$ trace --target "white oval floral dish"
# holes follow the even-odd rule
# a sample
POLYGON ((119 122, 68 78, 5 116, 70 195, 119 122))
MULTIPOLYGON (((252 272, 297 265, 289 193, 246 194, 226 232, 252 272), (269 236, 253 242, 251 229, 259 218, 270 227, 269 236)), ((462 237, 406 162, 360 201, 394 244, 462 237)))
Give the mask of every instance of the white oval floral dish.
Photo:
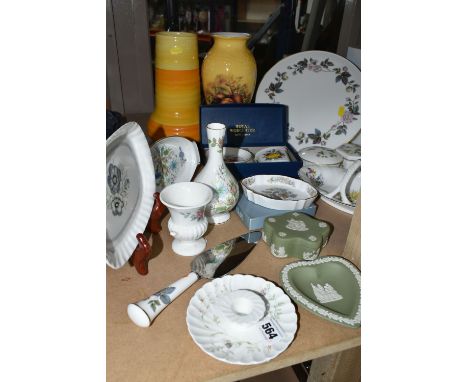
POLYGON ((128 122, 111 135, 106 141, 106 253, 106 261, 110 267, 116 269, 122 267, 130 258, 138 244, 137 234, 144 232, 151 214, 154 202, 155 185, 154 178, 154 168, 151 153, 145 136, 140 126, 135 122, 128 122))
POLYGON ((265 74, 259 85, 256 95, 255 103, 278 103, 287 105, 289 109, 289 135, 288 142, 298 151, 306 145, 311 146, 321 146, 334 149, 350 141, 359 133, 361 125, 360 116, 360 90, 361 74, 359 69, 352 63, 346 59, 333 53, 322 51, 306 51, 288 56, 277 63, 265 74))
POLYGON ((318 195, 318 191, 309 184, 301 180, 279 175, 256 175, 242 179, 241 183, 244 193, 249 201, 264 207, 279 210, 297 210, 309 207, 318 195))
POLYGON ((180 182, 187 182, 191 181, 197 167, 200 163, 200 158, 198 148, 195 142, 183 137, 175 136, 171 136, 156 141, 151 147, 151 152, 155 169, 156 192, 161 192, 163 188, 169 185, 180 182))
POLYGON ((359 269, 347 259, 336 256, 325 256, 309 261, 300 261, 288 264, 281 270, 280 279, 286 293, 296 302, 309 311, 325 319, 350 327, 357 328, 361 326, 361 278, 359 269))
POLYGON ((260 163, 275 162, 290 162, 290 159, 288 155, 286 147, 268 147, 263 149, 262 149, 255 154, 255 161, 260 163))
POLYGON ((209 282, 197 291, 190 301, 187 311, 186 320, 189 332, 192 338, 202 351, 214 358, 230 364, 250 365, 264 363, 274 358, 284 351, 293 340, 297 329, 297 316, 295 308, 290 299, 281 288, 262 278, 249 275, 243 275, 235 274, 222 277, 209 282))

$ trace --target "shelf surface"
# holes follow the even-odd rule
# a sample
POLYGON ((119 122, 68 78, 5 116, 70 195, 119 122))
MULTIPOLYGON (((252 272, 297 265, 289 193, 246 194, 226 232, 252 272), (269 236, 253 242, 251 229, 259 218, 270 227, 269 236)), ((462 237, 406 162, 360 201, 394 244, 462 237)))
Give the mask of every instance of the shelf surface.
MULTIPOLYGON (((229 365, 212 358, 201 351, 191 338, 188 332, 185 320, 188 303, 196 291, 209 280, 200 280, 179 297, 158 316, 150 327, 144 329, 136 326, 129 319, 126 312, 127 304, 146 297, 189 273, 192 258, 179 256, 173 253, 171 249, 172 238, 167 231, 168 214, 162 221, 162 231, 153 237, 153 249, 147 276, 140 276, 133 267, 127 264, 119 270, 107 268, 107 379, 114 382, 130 380, 136 382, 153 380, 168 381, 234 381, 265 373, 336 352, 355 347, 360 345, 360 329, 348 328, 321 318, 300 307, 297 308, 299 323, 296 337, 288 349, 276 358, 264 364, 248 366, 229 365)), ((263 277, 279 285, 279 271, 294 259, 279 259, 272 256, 265 242, 259 242, 251 254, 233 273, 251 274, 263 277)), ((331 223, 334 228, 328 244, 320 255, 341 255, 345 245, 352 216, 332 208, 319 200, 316 217, 331 223)), ((227 223, 216 226, 210 225, 206 236, 208 248, 248 231, 235 212, 231 212, 231 218, 227 223)))

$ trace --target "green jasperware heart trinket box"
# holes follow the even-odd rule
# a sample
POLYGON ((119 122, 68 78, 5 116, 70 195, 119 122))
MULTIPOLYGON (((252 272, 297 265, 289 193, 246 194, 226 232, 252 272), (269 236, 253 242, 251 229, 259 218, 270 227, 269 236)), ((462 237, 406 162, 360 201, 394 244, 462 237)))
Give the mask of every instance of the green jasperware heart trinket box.
POLYGON ((263 231, 263 239, 270 247, 271 252, 274 256, 283 258, 286 257, 293 257, 305 260, 312 260, 318 257, 322 248, 327 244, 331 229, 328 223, 312 217, 303 213, 293 212, 289 212, 282 215, 266 218, 264 222, 263 231))

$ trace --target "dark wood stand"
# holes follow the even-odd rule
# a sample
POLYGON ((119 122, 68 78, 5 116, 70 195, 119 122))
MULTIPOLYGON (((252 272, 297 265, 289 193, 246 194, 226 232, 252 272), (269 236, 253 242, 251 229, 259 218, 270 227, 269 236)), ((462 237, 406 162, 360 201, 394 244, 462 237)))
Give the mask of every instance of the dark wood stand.
MULTIPOLYGON (((137 271, 140 275, 148 275, 148 264, 150 257, 152 248, 146 237, 143 233, 138 233, 136 236, 138 241, 138 245, 129 260, 130 264, 134 266, 137 271)), ((159 199, 159 194, 158 192, 154 194, 154 203, 148 224, 149 231, 153 234, 158 234, 161 230, 161 219, 166 209, 159 199)))

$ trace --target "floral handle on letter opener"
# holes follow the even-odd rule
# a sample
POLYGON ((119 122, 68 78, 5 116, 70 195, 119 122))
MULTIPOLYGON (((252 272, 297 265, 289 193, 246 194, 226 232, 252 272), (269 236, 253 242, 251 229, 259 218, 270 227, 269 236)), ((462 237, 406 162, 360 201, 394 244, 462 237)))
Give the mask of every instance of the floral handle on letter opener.
POLYGON ((162 310, 166 307, 176 298, 198 280, 199 276, 195 272, 191 272, 186 276, 173 283, 167 287, 155 293, 147 298, 128 305, 127 312, 131 320, 137 325, 141 327, 149 327, 151 323, 162 310))

